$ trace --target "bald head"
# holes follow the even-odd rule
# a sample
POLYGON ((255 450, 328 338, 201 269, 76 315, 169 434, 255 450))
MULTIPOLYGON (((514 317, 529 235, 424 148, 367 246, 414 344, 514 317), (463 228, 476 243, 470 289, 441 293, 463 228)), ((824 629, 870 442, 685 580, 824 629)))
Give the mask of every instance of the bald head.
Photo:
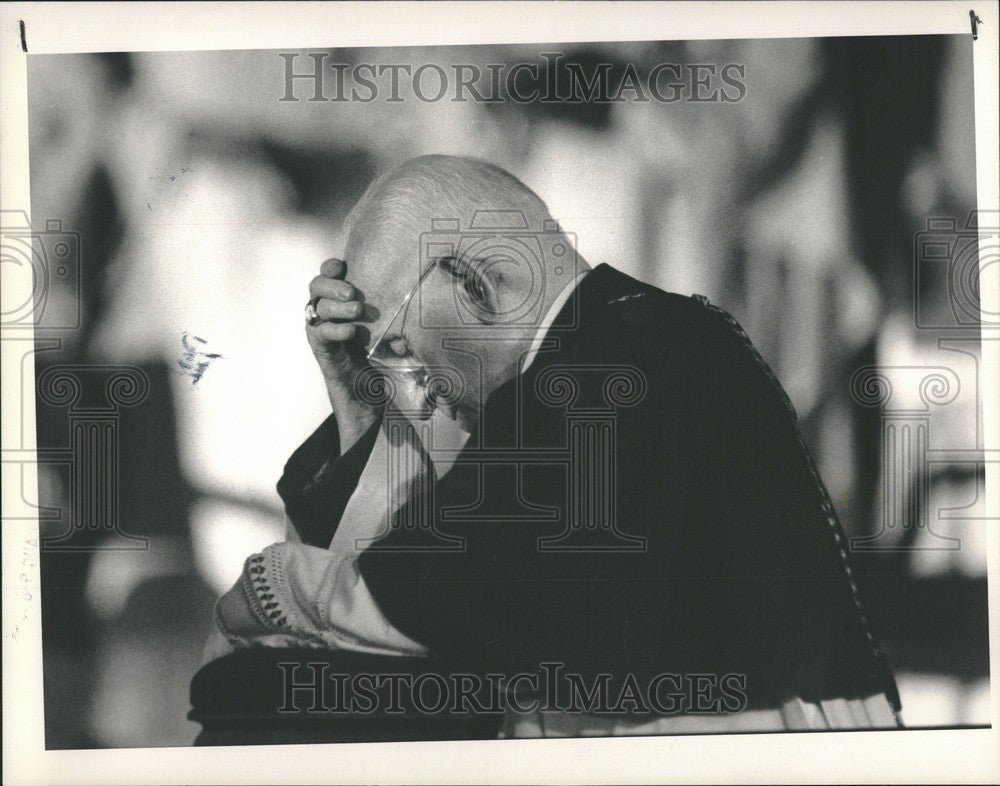
POLYGON ((398 245, 418 243, 421 234, 430 230, 435 219, 457 219, 463 230, 468 228, 476 212, 485 211, 507 214, 499 220, 511 222, 519 215, 526 229, 539 232, 550 217, 546 204, 529 188, 506 170, 482 160, 444 155, 429 155, 412 159, 385 173, 372 184, 352 211, 348 224, 347 257, 361 264, 373 259, 383 262, 395 257, 398 245))

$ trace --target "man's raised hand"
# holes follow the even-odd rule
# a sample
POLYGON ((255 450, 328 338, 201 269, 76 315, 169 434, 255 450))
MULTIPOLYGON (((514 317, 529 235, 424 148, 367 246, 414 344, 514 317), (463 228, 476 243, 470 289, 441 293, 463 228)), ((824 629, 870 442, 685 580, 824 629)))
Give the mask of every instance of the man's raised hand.
POLYGON ((359 400, 354 391, 355 380, 366 364, 358 339, 358 323, 364 312, 364 295, 346 279, 347 267, 343 260, 332 258, 322 262, 319 275, 312 279, 309 286, 309 294, 318 319, 306 326, 307 339, 324 379, 340 435, 340 453, 344 453, 365 433, 377 417, 377 413, 371 405, 359 400))

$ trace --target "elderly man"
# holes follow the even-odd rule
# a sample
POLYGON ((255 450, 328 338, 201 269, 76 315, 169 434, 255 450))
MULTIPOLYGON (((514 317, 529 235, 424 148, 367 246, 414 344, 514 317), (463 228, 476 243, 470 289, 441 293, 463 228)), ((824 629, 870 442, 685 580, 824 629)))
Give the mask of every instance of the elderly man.
POLYGON ((782 388, 733 318, 703 298, 666 293, 604 265, 590 269, 532 191, 507 172, 482 161, 430 155, 409 161, 374 182, 352 213, 344 260, 328 259, 310 286, 306 333, 329 393, 333 413, 290 459, 278 487, 293 529, 289 540, 248 558, 243 576, 217 606, 217 623, 232 645, 310 648, 412 657, 451 657, 517 679, 504 732, 511 735, 621 734, 894 726, 899 708, 895 685, 862 610, 836 514, 798 432, 793 410, 782 388))

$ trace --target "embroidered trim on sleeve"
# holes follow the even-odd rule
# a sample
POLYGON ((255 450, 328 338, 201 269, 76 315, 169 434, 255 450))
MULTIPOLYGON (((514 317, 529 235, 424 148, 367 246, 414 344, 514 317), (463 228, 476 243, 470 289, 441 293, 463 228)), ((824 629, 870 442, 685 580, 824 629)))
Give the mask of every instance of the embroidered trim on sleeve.
POLYGON ((265 565, 265 556, 261 554, 253 554, 246 561, 242 577, 242 586, 251 611, 259 622, 266 627, 279 631, 285 631, 289 626, 288 620, 282 609, 275 592, 269 581, 265 565))

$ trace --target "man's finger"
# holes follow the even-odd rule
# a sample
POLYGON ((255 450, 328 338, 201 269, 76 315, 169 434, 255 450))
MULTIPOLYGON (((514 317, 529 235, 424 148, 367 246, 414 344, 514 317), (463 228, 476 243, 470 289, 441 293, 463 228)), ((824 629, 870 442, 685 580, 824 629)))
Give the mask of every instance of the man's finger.
POLYGON ((321 322, 316 325, 309 328, 320 340, 326 343, 342 343, 350 340, 356 335, 356 325, 349 323, 325 322, 321 322))
POLYGON ((361 315, 363 308, 362 304, 357 301, 344 302, 339 300, 332 300, 328 298, 320 298, 316 303, 315 308, 318 315, 322 320, 352 320, 356 319, 361 315))
POLYGON ((343 260, 336 258, 331 258, 324 261, 321 265, 320 271, 323 276, 334 278, 343 278, 346 274, 346 264, 343 260))
POLYGON ((349 283, 341 280, 333 279, 321 275, 315 277, 310 281, 309 290, 311 298, 327 298, 340 301, 350 301, 356 299, 356 289, 349 283))

